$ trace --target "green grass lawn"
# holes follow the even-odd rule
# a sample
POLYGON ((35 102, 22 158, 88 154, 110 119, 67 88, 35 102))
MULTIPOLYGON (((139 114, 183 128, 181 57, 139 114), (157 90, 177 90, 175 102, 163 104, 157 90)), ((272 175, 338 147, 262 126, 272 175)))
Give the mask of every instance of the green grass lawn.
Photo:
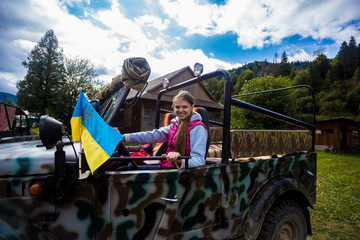
POLYGON ((318 152, 317 171, 317 202, 315 205, 315 209, 311 211, 311 220, 313 235, 307 239, 316 240, 349 240, 360 239, 360 153, 352 154, 347 154, 339 153, 335 154, 331 153, 318 152))

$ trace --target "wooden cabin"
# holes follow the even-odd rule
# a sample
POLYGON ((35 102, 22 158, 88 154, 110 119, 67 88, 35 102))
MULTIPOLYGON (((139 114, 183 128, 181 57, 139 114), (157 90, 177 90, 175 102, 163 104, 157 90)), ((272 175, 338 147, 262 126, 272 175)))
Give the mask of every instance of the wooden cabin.
POLYGON ((337 119, 332 119, 321 121, 317 121, 316 126, 316 133, 315 142, 317 150, 323 150, 329 146, 327 145, 332 145, 339 151, 349 152, 360 151, 359 130, 360 123, 349 119, 343 118, 339 118, 337 119))
MULTIPOLYGON (((158 93, 163 89, 162 84, 163 79, 166 78, 169 80, 169 87, 181 82, 195 77, 195 76, 191 68, 187 66, 171 73, 149 81, 147 86, 141 97, 134 106, 120 113, 115 124, 122 133, 126 133, 151 130, 155 128, 155 121, 156 101, 158 93)), ((207 109, 209 115, 209 119, 217 121, 220 121, 223 105, 218 103, 208 91, 202 83, 197 83, 189 86, 184 89, 189 91, 196 99, 195 106, 203 107, 207 109)), ((174 91, 163 95, 162 100, 161 108, 172 110, 172 98, 176 95, 178 91, 174 91)), ((127 98, 129 102, 135 97, 137 91, 131 90, 127 98)))

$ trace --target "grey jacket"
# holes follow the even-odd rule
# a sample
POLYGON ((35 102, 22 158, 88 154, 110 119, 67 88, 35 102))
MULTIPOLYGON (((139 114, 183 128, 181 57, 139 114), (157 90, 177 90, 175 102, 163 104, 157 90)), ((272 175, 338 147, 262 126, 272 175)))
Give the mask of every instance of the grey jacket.
MULTIPOLYGON (((205 153, 208 134, 207 130, 201 125, 196 125, 190 132, 190 142, 191 150, 190 155, 191 159, 189 161, 189 167, 191 168, 203 165, 205 165, 205 153)), ((169 131, 171 127, 172 122, 169 126, 164 127, 150 131, 138 132, 139 133, 124 134, 125 142, 128 143, 139 143, 144 144, 149 143, 168 142, 168 137, 169 131)), ((202 121, 201 115, 195 112, 194 112, 190 120, 191 121, 198 120, 202 121)), ((180 124, 178 119, 176 116, 177 124, 180 124)), ((182 169, 184 166, 184 159, 182 163, 182 169)))

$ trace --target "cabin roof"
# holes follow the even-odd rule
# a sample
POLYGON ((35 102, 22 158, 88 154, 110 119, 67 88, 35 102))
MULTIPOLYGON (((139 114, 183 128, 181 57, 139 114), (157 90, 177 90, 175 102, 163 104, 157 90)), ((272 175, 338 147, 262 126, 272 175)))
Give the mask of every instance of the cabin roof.
MULTIPOLYGON (((182 74, 188 70, 192 77, 196 77, 190 67, 187 66, 167 74, 159 77, 152 80, 148 81, 148 84, 145 89, 141 96, 141 99, 157 100, 158 93, 162 88, 162 82, 164 78, 168 79, 171 86, 176 84, 173 80, 178 76, 182 74)), ((202 88, 211 101, 197 98, 196 101, 196 105, 200 105, 205 107, 209 107, 219 109, 223 109, 223 105, 217 102, 215 98, 212 96, 201 82, 196 83, 196 87, 202 88)), ((172 102, 173 95, 169 94, 165 94, 161 97, 163 101, 172 102)), ((128 95, 127 100, 129 100, 135 97, 138 92, 132 88, 128 95)))

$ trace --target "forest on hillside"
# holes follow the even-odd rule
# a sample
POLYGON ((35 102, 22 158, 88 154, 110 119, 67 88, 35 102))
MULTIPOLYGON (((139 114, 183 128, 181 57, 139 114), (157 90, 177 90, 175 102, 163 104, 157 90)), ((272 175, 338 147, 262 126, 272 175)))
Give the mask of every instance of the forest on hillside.
MULTIPOLYGON (((299 85, 308 85, 314 90, 316 103, 315 107, 316 119, 321 120, 344 117, 360 122, 360 44, 356 45, 356 39, 352 36, 347 44, 345 40, 341 45, 339 51, 334 59, 329 59, 324 53, 326 48, 320 48, 314 52, 314 60, 309 62, 289 62, 286 52, 283 52, 279 61, 270 62, 264 61, 255 61, 235 69, 229 70, 232 78, 232 95, 240 95, 253 92, 282 88, 299 85)), ((312 122, 313 103, 312 97, 306 88, 297 88, 292 90, 270 93, 242 96, 237 97, 237 99, 306 121, 312 122)), ((232 119, 237 120, 232 122, 232 128, 245 128, 266 129, 279 127, 278 122, 254 114, 237 108, 232 108, 232 119)), ((214 79, 207 80, 204 84, 208 90, 219 102, 223 102, 223 83, 224 79, 214 79)), ((286 125, 280 125, 280 127, 286 127, 286 125)))

